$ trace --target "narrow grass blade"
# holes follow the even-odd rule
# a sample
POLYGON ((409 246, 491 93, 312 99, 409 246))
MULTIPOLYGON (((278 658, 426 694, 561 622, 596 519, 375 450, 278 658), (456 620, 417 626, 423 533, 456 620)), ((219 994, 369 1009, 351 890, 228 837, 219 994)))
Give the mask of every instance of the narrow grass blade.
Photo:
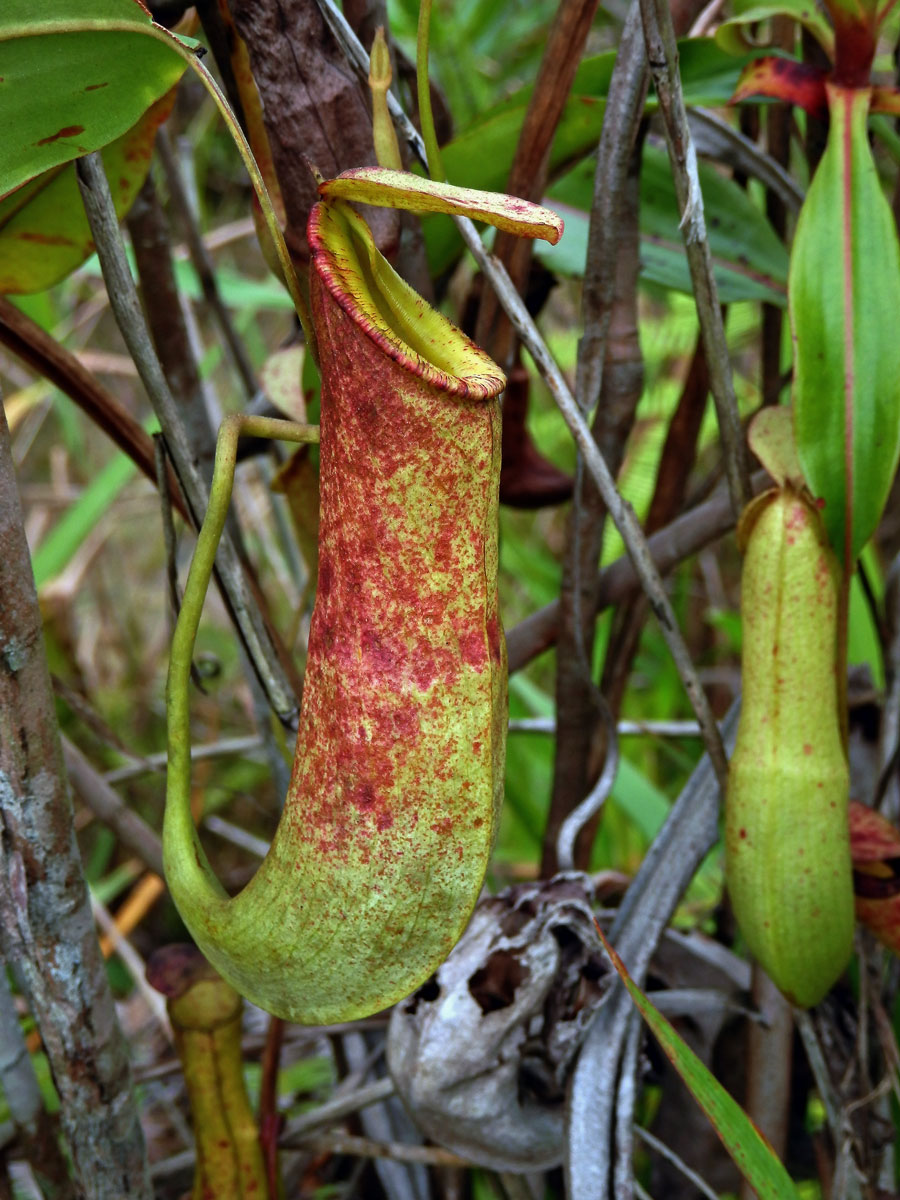
POLYGON ((631 979, 621 959, 606 939, 598 925, 598 934, 612 962, 639 1011, 655 1035, 666 1055, 712 1124, 723 1144, 744 1177, 762 1200, 797 1200, 798 1193, 789 1175, 762 1134, 736 1102, 680 1037, 667 1019, 663 1017, 631 979))

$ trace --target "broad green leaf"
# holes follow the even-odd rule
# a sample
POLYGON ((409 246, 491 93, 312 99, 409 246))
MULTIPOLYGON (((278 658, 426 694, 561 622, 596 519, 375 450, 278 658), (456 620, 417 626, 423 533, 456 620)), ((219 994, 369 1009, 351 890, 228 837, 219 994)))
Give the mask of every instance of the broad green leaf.
MULTIPOLYGON (((679 67, 685 103, 689 107, 698 106, 717 107, 727 103, 741 69, 753 58, 747 55, 738 62, 733 54, 725 52, 709 37, 679 39, 678 43, 679 67)), ((584 59, 578 67, 572 87, 572 96, 603 98, 607 95, 617 51, 608 51, 584 59)), ((533 88, 528 85, 493 109, 494 114, 513 108, 524 108, 531 96, 533 88)), ((647 100, 648 111, 656 111, 658 104, 655 95, 651 93, 647 100)))
POLYGON ((649 845, 658 833, 669 814, 671 806, 666 796, 622 753, 613 791, 616 802, 643 833, 649 845))
MULTIPOLYGON (((93 251, 94 246, 79 192, 73 162, 56 167, 27 182, 0 201, 0 294, 35 292, 51 287, 83 263, 93 251)), ((103 163, 110 182, 117 215, 121 217, 128 211, 147 174, 158 127, 169 116, 176 95, 173 89, 150 107, 128 132, 102 150, 103 163)))
POLYGON ((540 855, 542 834, 546 823, 546 796, 552 787, 553 771, 553 738, 536 735, 513 735, 508 740, 504 798, 500 829, 493 859, 494 864, 531 861, 540 855))
MULTIPOLYGON (((760 300, 785 305, 788 264, 787 251, 762 212, 753 203, 747 193, 706 163, 699 163, 699 169, 709 239, 721 301, 760 300)), ((687 293, 693 291, 679 224, 679 211, 666 152, 650 143, 644 149, 641 177, 641 269, 644 280, 687 293)), ((588 213, 593 189, 593 163, 582 163, 551 189, 549 198, 580 211, 573 212, 561 207, 567 227, 560 244, 546 261, 554 270, 578 276, 583 275, 587 246, 588 213)), ((541 247, 535 246, 535 253, 542 258, 541 247)))
MULTIPOLYGON (((649 847, 671 812, 671 805, 666 796, 654 783, 629 757, 627 748, 620 759, 611 799, 613 805, 618 807, 640 831, 649 847)), ((721 899, 723 887, 722 855, 714 848, 703 860, 682 900, 682 906, 710 912, 721 899)))
MULTIPOLYGON (((683 78, 683 88, 686 107, 719 107, 727 103, 735 84, 736 78, 754 55, 746 55, 738 57, 721 49, 712 37, 684 39, 678 42, 679 56, 679 71, 683 78)), ((651 98, 651 104, 655 105, 655 99, 651 98)))
POLYGON ((767 1141, 744 1111, 676 1032, 670 1022, 660 1014, 640 988, 632 981, 622 961, 598 928, 599 937, 637 1008, 655 1035, 667 1057, 713 1126, 721 1141, 743 1176, 762 1200, 797 1200, 798 1194, 791 1178, 767 1141))
MULTIPOLYGON (((783 244, 764 215, 745 191, 709 164, 700 162, 698 166, 710 247, 723 301, 762 298, 777 304, 785 304, 788 256, 783 244)), ((641 174, 641 218, 642 260, 650 246, 665 247, 671 255, 676 248, 686 277, 688 273, 679 223, 680 213, 675 196, 668 156, 662 148, 649 146, 645 148, 641 174)), ((680 290, 691 291, 690 284, 680 290)))
POLYGON ((798 222, 791 259, 789 298, 795 345, 794 408, 798 453, 811 490, 824 501, 823 517, 830 540, 841 560, 852 566, 879 521, 900 456, 900 344, 894 323, 900 308, 900 248, 890 207, 882 192, 867 137, 868 91, 828 86, 831 123, 827 147, 811 185, 798 222))
POLYGON ((40 173, 107 144, 130 129, 146 109, 173 87, 185 69, 175 37, 154 23, 139 0, 4 0, 0 7, 0 196, 40 173))

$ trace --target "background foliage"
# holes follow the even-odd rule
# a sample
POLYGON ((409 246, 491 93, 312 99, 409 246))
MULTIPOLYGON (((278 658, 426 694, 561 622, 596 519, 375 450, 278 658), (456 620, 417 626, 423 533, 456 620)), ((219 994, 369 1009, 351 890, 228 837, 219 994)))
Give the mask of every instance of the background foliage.
MULTIPOLYGON (((164 668, 171 625, 169 574, 187 563, 191 539, 178 521, 176 548, 166 545, 154 473, 109 440, 110 394, 130 418, 130 445, 159 428, 114 319, 79 201, 74 165, 65 159, 26 165, 51 171, 0 200, 0 380, 91 904, 101 930, 114 923, 105 966, 131 1054, 155 1195, 177 1196, 187 1187, 195 1149, 163 1000, 145 984, 144 963, 158 946, 183 939, 183 930, 158 878, 152 835, 161 826, 164 668), (55 352, 24 355, 12 331, 38 327, 81 365, 78 386, 107 420, 76 406, 47 367, 55 352), (97 798, 110 793, 145 823, 129 835, 97 798)), ((547 198, 567 219, 561 246, 538 253, 523 286, 559 365, 574 385, 586 292, 618 270, 596 438, 648 533, 663 530, 668 595, 717 718, 740 693, 739 559, 722 482, 722 454, 657 98, 652 88, 640 122, 632 188, 623 187, 620 242, 600 262, 590 229, 597 152, 627 9, 612 4, 597 11, 547 153, 547 198), (693 536, 678 542, 670 528, 691 511, 693 536), (627 275, 629 236, 638 277, 627 275)), ((501 510, 501 611, 515 651, 504 814, 488 882, 493 892, 555 873, 559 824, 595 783, 611 747, 589 680, 599 683, 618 725, 618 767, 602 816, 575 845, 575 866, 591 873, 598 905, 616 908, 702 758, 692 710, 659 628, 631 585, 603 604, 590 581, 622 557, 623 544, 589 485, 580 482, 574 502, 501 510), (559 649, 542 649, 521 623, 563 596, 559 649), (601 610, 580 633, 571 595, 601 610)), ((180 71, 165 57, 165 86, 138 91, 134 113, 101 105, 102 127, 80 153, 101 146, 153 332, 203 471, 222 415, 271 401, 294 416, 316 416, 316 369, 299 351, 291 298, 268 271, 255 237, 247 175, 210 99, 190 73, 166 96, 180 71), (158 325, 168 305, 181 313, 182 343, 158 325), (294 346, 287 385, 276 378, 273 353, 294 346), (194 232, 202 233, 209 260, 188 252, 194 232)), ((721 848, 716 844, 682 892, 668 936, 641 979, 703 1062, 764 1131, 803 1197, 896 1194, 897 961, 861 931, 852 968, 813 1016, 796 1018, 759 973, 752 979, 723 887, 721 848)), ((680 42, 681 79, 688 108, 712 109, 745 140, 728 139, 713 121, 695 123, 707 230, 739 416, 789 396, 791 350, 786 318, 790 252, 800 201, 826 145, 823 119, 781 102, 724 109, 750 59, 748 41, 816 62, 816 48, 783 11, 739 4, 719 17, 673 9, 678 32, 706 34, 725 16, 741 18, 725 31, 680 42)), ((566 1195, 561 1168, 519 1177, 427 1145, 397 1104, 361 1107, 383 1077, 384 1018, 332 1030, 278 1029, 256 1010, 244 1015, 244 1074, 268 1145, 280 1135, 287 1194, 407 1197, 566 1195), (341 1097, 348 1103, 333 1121, 309 1114, 341 1097)), ((221 598, 211 595, 201 633, 194 712, 196 810, 219 875, 233 889, 248 879, 277 822, 291 740, 255 681, 221 598)), ((567 4, 468 0, 434 5, 430 62, 450 182, 504 190, 552 28, 567 4)), ((852 795, 897 818, 896 555, 900 545, 893 492, 850 589, 848 646, 852 795)), ((633 1033, 621 1072, 633 1080, 634 1133, 619 1134, 615 1179, 632 1193, 669 1197, 738 1194, 742 1181, 656 1048, 633 1033)), ((242 552, 300 677, 313 595, 312 506, 301 490, 272 491, 282 454, 253 449, 242 464, 234 501, 242 552)), ((480 284, 452 223, 436 216, 421 223, 427 273, 442 308, 474 331, 480 284)), ((521 356, 528 373, 526 430, 545 462, 520 462, 526 488, 581 475, 570 432, 528 355, 521 356)), ((36 1125, 21 1118, 5 1079, 8 1188, 25 1196, 36 1173, 46 1195, 65 1195, 65 1167, 41 1162, 36 1125)), ((858 186, 878 194, 877 237, 893 248, 900 147, 890 116, 870 119, 872 170, 858 186)), ((410 112, 418 3, 392 0, 385 10, 398 57, 398 96, 410 112)), ((60 1087, 28 1016, 21 1025, 52 1141, 60 1087)), ((576 1197, 599 1152, 569 1123, 568 1189, 576 1197)), ((45 42, 13 62, 17 42, 0 40, 8 79, 46 70, 56 51, 45 42)), ((805 247, 808 289, 835 288, 829 235, 805 247)), ((873 290, 861 319, 877 330, 886 363, 897 341, 884 323, 884 289, 873 290)), ((0 114, 33 145, 39 135, 0 90, 0 114)), ((379 5, 345 4, 347 17, 369 38, 379 5)), ((885 82, 894 80, 893 46, 886 35, 874 67, 885 82)), ((59 88, 59 127, 83 124, 70 95, 59 88)), ((114 45, 109 54, 133 76, 144 53, 114 45)), ((31 14, 15 0, 0 30, 31 14)), ((860 246, 861 277, 868 273, 872 233, 860 246)), ((770 1195, 789 1195, 781 1167, 770 1195)), ((560 1114, 565 1088, 544 1101, 560 1114)), ((214 28, 215 4, 199 7, 214 28)))

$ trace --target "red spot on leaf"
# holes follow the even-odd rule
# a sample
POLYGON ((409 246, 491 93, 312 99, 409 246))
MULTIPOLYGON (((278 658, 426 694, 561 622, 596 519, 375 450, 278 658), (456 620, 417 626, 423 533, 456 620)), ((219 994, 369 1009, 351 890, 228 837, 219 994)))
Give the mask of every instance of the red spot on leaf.
POLYGON ((102 83, 87 85, 84 89, 85 92, 90 92, 104 88, 110 85, 109 84, 108 81, 102 83))
POLYGON ((72 125, 61 128, 57 133, 41 139, 35 144, 40 145, 48 145, 60 139, 74 137, 84 132, 84 126, 80 125, 72 125))
POLYGON ((20 240, 50 246, 71 246, 77 243, 70 238, 60 235, 54 235, 46 234, 36 231, 21 231, 16 234, 16 238, 20 240))

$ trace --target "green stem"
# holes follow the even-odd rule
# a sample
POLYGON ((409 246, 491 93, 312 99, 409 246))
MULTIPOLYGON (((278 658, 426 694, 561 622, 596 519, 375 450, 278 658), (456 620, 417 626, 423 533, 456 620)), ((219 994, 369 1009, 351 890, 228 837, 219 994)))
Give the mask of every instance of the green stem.
POLYGON ((432 109, 428 75, 428 60, 431 5, 431 0, 421 0, 417 32, 416 66, 417 92, 419 115, 423 139, 425 145, 429 174, 432 180, 444 183, 447 178, 437 140, 432 109))
POLYGON ((167 682, 168 758, 166 820, 175 823, 180 864, 193 875, 197 868, 218 895, 222 890, 200 848, 190 808, 191 772, 190 735, 190 684, 193 650, 219 543, 225 524, 233 487, 238 441, 242 435, 304 444, 319 442, 319 426, 300 425, 286 420, 238 414, 225 418, 219 432, 208 508, 200 530, 173 636, 167 682))

